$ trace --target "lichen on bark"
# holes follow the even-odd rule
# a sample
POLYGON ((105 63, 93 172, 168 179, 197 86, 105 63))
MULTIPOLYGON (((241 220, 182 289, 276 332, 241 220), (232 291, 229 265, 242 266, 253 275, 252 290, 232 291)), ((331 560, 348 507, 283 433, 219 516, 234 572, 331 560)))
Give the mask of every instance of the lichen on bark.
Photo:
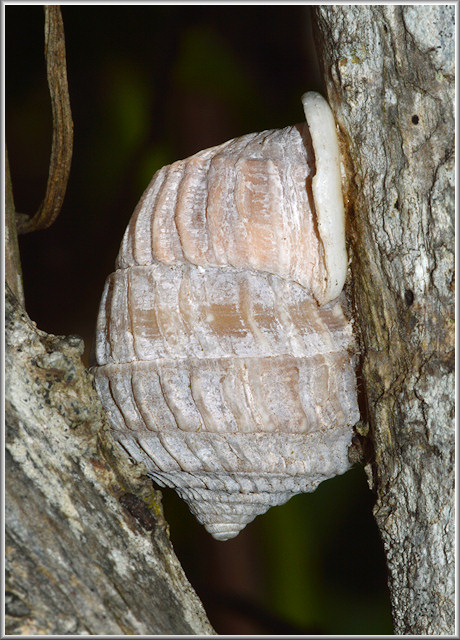
POLYGON ((315 8, 320 63, 331 104, 341 131, 346 172, 353 299, 362 352, 362 380, 375 458, 366 469, 377 498, 374 511, 386 551, 395 634, 454 634, 454 222, 454 5, 391 6, 363 5, 329 5, 315 8))
POLYGON ((5 407, 6 429, 6 588, 5 605, 7 633, 24 635, 47 634, 213 634, 201 604, 185 576, 172 548, 162 512, 159 492, 154 492, 141 465, 134 466, 113 442, 99 399, 92 385, 92 377, 80 361, 84 343, 77 337, 61 337, 48 335, 36 328, 7 286, 6 297, 6 380, 5 407))

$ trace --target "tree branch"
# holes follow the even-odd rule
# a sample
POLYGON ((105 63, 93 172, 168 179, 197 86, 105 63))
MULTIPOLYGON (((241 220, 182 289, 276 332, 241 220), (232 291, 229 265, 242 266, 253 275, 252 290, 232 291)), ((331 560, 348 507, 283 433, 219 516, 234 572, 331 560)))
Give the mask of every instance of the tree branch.
POLYGON ((9 164, 7 149, 5 149, 5 280, 22 306, 25 307, 24 291, 23 289, 21 263, 18 243, 16 215, 9 164))
POLYGON ((44 229, 50 226, 59 215, 65 195, 70 170, 73 144, 73 126, 68 89, 64 30, 60 7, 47 5, 44 9, 45 13, 45 54, 47 65, 47 75, 51 100, 53 123, 53 134, 49 173, 45 197, 38 211, 32 219, 23 214, 18 217, 18 232, 23 233, 44 229))
POLYGON ((454 175, 454 124, 455 6, 444 5, 328 5, 315 7, 320 59, 330 101, 343 138, 343 156, 347 177, 349 236, 352 252, 352 285, 357 325, 361 339, 363 380, 375 460, 366 469, 377 495, 374 512, 382 537, 387 558, 395 634, 453 634, 455 621, 454 576, 454 398, 454 175))
POLYGON ((61 337, 48 335, 34 326, 6 286, 5 387, 5 456, 6 496, 5 530, 6 568, 5 624, 7 634, 29 635, 98 634, 108 635, 193 634, 214 634, 201 604, 187 580, 171 546, 161 506, 161 493, 154 491, 142 465, 135 466, 113 441, 98 397, 92 385, 92 378, 81 362, 82 340, 74 336, 61 337))

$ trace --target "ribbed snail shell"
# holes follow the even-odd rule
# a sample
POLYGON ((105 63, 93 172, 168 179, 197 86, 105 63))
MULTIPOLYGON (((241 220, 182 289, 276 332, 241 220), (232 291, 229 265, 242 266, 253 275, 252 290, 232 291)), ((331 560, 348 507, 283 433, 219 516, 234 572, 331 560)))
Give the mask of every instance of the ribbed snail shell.
POLYGON ((156 173, 137 206, 123 238, 114 273, 106 281, 97 323, 95 380, 101 399, 108 413, 116 440, 137 461, 142 461, 158 484, 175 488, 202 524, 217 540, 232 538, 259 514, 301 492, 312 492, 321 481, 348 470, 347 449, 358 417, 351 327, 337 299, 345 280, 346 260, 339 160, 334 121, 327 103, 317 94, 305 94, 304 103, 308 124, 245 135, 165 167, 156 173))

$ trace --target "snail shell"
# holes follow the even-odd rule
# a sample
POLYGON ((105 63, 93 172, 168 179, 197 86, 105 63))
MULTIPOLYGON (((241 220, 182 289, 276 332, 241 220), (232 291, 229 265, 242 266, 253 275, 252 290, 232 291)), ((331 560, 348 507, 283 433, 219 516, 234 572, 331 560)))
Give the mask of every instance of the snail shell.
POLYGON ((244 135, 158 170, 137 206, 123 238, 114 273, 106 281, 97 323, 95 383, 108 415, 117 441, 136 461, 142 461, 158 485, 173 487, 216 540, 232 538, 259 514, 301 492, 312 492, 321 481, 348 470, 347 450, 358 415, 351 324, 344 315, 338 298, 346 275, 346 259, 339 159, 334 120, 327 104, 318 94, 305 94, 304 103, 308 124, 244 135))

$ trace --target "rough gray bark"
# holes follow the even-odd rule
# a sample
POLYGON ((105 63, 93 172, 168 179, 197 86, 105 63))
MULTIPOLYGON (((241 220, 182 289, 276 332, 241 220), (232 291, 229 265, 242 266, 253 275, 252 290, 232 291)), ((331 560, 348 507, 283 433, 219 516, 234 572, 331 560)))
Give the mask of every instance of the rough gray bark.
POLYGON ((6 633, 11 634, 213 634, 200 602, 187 580, 171 547, 158 494, 143 477, 141 466, 134 467, 112 442, 100 402, 80 358, 84 346, 80 338, 48 335, 36 329, 7 286, 5 359, 6 373, 5 415, 6 421, 6 597, 6 633))
POLYGON ((5 150, 5 241, 5 281, 10 287, 12 291, 22 306, 25 306, 24 294, 22 280, 21 266, 18 241, 17 232, 17 224, 11 180, 7 150, 5 150))
POLYGON ((388 564, 395 634, 454 634, 454 186, 454 6, 436 4, 408 6, 332 5, 315 7, 319 55, 328 95, 343 137, 343 155, 346 173, 353 298, 356 311, 356 325, 361 337, 363 392, 375 455, 366 470, 377 497, 374 512, 382 536, 388 564))

